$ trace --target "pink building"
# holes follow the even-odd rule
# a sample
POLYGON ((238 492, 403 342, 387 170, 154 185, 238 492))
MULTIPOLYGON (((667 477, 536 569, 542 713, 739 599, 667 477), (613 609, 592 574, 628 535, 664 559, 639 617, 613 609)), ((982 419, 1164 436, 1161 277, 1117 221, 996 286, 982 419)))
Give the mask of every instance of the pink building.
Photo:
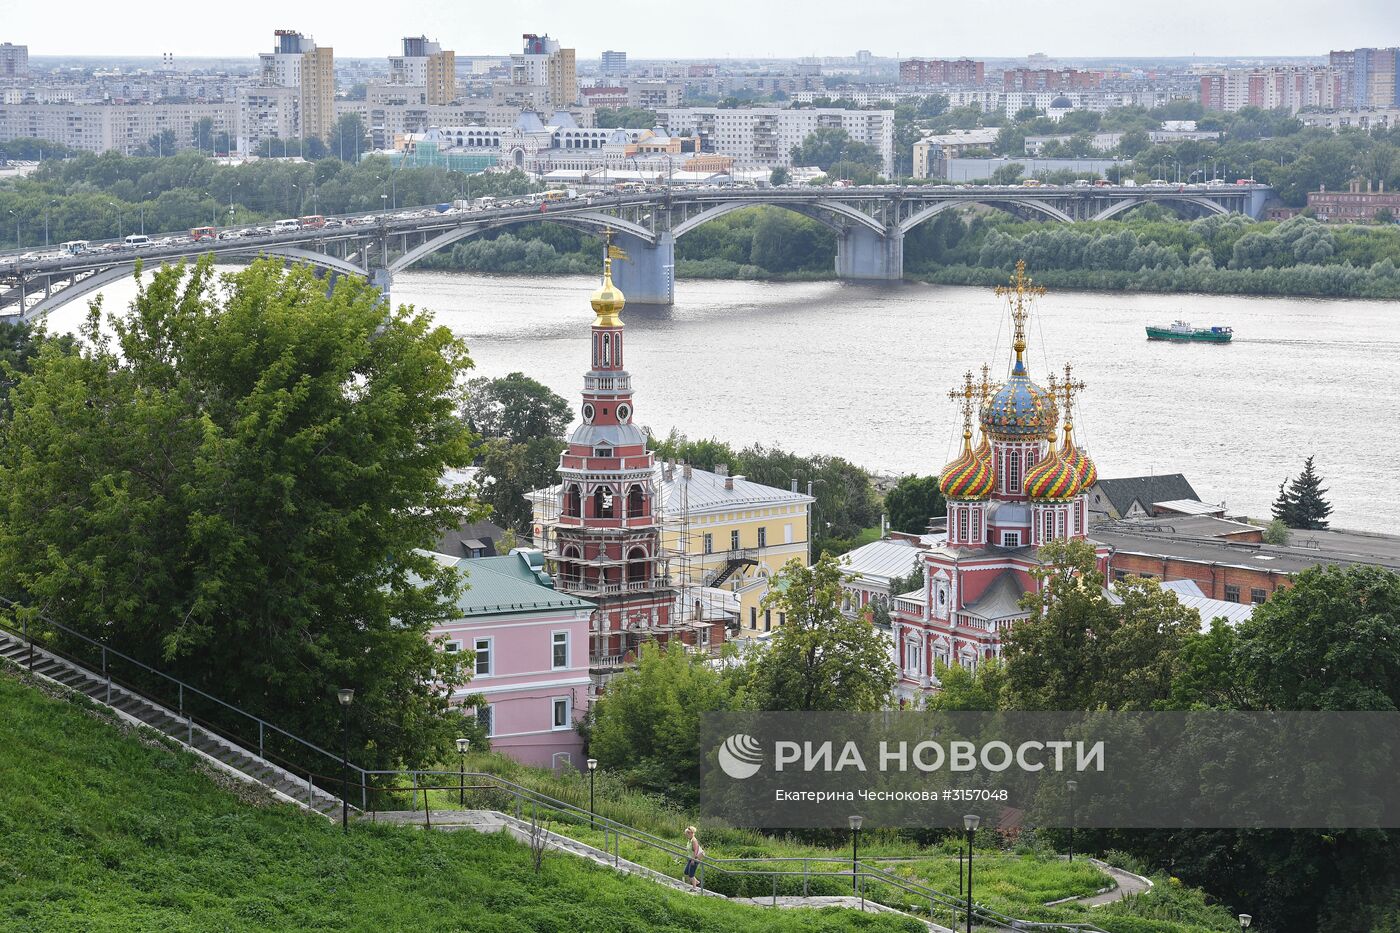
POLYGON ((516 551, 505 557, 462 558, 438 555, 439 559, 460 569, 469 584, 458 603, 459 617, 434 629, 432 637, 446 637, 445 651, 468 653, 472 679, 457 695, 483 694, 487 704, 476 711, 491 737, 491 747, 526 764, 545 767, 582 767, 582 740, 574 727, 587 711, 589 701, 588 622, 594 604, 556 590, 539 551, 516 551))

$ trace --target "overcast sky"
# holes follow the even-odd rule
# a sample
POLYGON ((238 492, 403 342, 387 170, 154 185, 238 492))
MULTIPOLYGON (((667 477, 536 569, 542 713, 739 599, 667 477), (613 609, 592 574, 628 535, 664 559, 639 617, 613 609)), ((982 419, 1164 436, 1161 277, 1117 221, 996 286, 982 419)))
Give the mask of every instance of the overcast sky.
POLYGON ((604 49, 621 49, 634 58, 789 57, 808 55, 850 55, 859 47, 883 56, 1015 57, 1038 51, 1061 57, 1096 57, 1325 55, 1331 48, 1400 45, 1400 8, 1395 0, 1178 0, 1124 3, 1119 0, 960 0, 645 0, 290 0, 145 0, 135 3, 118 0, 0 0, 0 40, 28 44, 31 55, 132 55, 247 56, 271 47, 273 28, 297 28, 345 57, 381 57, 395 52, 399 36, 425 34, 464 55, 515 52, 522 32, 547 33, 591 59, 604 49))

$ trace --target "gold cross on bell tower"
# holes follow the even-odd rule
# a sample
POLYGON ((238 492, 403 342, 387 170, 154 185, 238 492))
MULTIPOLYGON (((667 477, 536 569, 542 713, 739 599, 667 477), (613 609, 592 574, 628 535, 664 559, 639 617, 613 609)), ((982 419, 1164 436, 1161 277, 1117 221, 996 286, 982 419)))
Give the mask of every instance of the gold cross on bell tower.
POLYGON ((980 394, 978 387, 974 380, 972 371, 968 370, 965 374, 963 386, 949 391, 948 396, 951 400, 961 402, 960 406, 963 416, 963 436, 965 450, 971 450, 973 399, 980 394))
POLYGON ((1031 277, 1025 274, 1026 262, 1022 259, 1017 261, 1014 274, 1007 285, 996 286, 995 293, 1000 297, 1005 297, 1010 305, 1014 326, 1014 347, 1016 354, 1017 368, 1024 371, 1023 354, 1026 348, 1025 323, 1030 311, 1028 305, 1033 299, 1044 295, 1046 290, 1043 286, 1035 285, 1031 277))

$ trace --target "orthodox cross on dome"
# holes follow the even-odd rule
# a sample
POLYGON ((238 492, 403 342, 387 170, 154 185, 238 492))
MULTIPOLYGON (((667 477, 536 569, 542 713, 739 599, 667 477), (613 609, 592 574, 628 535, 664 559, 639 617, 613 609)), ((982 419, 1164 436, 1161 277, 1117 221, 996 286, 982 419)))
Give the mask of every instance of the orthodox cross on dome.
POLYGON ((965 373, 963 386, 949 391, 948 396, 953 401, 961 401, 960 407, 963 414, 963 438, 965 450, 970 450, 972 433, 972 416, 974 407, 973 399, 980 394, 978 387, 974 381, 973 374, 970 370, 965 373))
POLYGON ((1074 396, 1088 386, 1083 381, 1074 379, 1072 363, 1066 362, 1063 369, 1064 377, 1062 382, 1056 383, 1053 374, 1050 383, 1052 394, 1057 394, 1063 401, 1066 431, 1072 429, 1072 418, 1071 413, 1074 396))
POLYGON ((986 404, 993 394, 996 386, 990 379, 990 366, 984 362, 981 368, 981 377, 977 387, 979 392, 982 404, 986 404))
POLYGON ((1014 347, 1016 354, 1016 370, 1024 373, 1023 354, 1026 348, 1025 323, 1029 313, 1029 302, 1045 294, 1046 290, 1043 286, 1035 285, 1031 277, 1025 274, 1026 262, 1022 259, 1017 261, 1014 274, 1007 285, 996 286, 995 293, 1000 297, 1005 297, 1009 303, 1014 324, 1014 347))

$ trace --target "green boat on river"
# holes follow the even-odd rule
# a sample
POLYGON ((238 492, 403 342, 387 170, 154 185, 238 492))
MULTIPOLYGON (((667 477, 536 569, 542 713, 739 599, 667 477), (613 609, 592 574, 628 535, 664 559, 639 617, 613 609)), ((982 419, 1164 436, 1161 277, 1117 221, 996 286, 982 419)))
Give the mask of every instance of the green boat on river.
POLYGON ((1149 325, 1146 328, 1148 340, 1161 340, 1185 342, 1229 343, 1232 339, 1233 332, 1231 327, 1214 326, 1206 328, 1193 328, 1189 323, 1178 320, 1169 327, 1149 325))

